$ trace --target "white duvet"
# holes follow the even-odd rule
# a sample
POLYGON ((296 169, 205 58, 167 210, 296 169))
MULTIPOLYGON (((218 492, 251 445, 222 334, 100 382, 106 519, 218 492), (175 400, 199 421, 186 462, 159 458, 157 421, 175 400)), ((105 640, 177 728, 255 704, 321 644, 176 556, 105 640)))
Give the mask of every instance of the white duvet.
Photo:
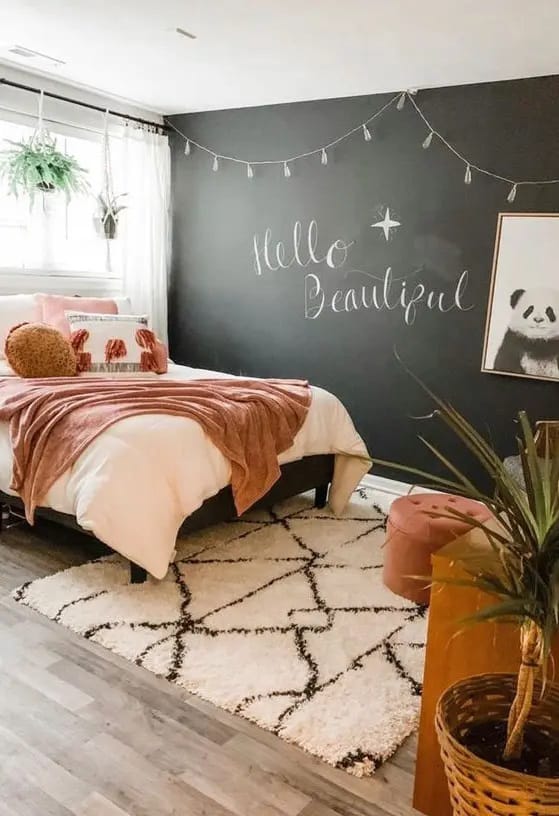
MULTIPOLYGON (((186 418, 154 414, 127 418, 116 423, 91 443, 71 468, 53 484, 42 505, 75 516, 80 526, 89 531, 116 551, 147 569, 155 578, 163 578, 174 555, 177 534, 181 523, 205 501, 230 483, 230 465, 196 422, 186 418)), ((281 464, 315 454, 337 453, 329 501, 332 511, 337 514, 342 511, 351 493, 370 466, 369 455, 346 410, 337 398, 321 388, 312 387, 312 401, 307 417, 292 446, 279 457, 281 464)), ((7 423, 0 423, 0 489, 8 493, 12 472, 12 454, 7 423)), ((170 364, 167 379, 191 379, 232 376, 226 374, 170 364)))

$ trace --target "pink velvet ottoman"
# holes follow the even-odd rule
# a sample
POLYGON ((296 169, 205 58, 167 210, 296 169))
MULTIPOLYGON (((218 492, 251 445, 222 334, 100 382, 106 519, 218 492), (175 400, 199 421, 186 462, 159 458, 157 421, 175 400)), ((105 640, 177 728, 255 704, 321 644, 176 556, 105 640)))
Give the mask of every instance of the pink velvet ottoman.
POLYGON ((426 581, 413 578, 408 576, 430 576, 432 571, 431 554, 452 540, 466 533, 473 526, 459 519, 431 518, 427 513, 435 510, 445 512, 445 508, 451 507, 480 521, 485 521, 491 517, 491 512, 483 505, 468 499, 452 495, 436 493, 427 493, 403 496, 395 500, 390 507, 387 529, 383 577, 384 583, 393 592, 417 603, 428 604, 430 597, 430 586, 426 581))

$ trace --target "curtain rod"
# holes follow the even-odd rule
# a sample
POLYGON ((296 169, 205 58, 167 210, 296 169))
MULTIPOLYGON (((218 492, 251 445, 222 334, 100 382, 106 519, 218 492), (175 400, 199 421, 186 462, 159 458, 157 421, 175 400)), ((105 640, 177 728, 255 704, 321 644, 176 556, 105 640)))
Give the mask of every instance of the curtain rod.
MULTIPOLYGON (((43 91, 44 96, 85 108, 103 113, 107 111, 110 115, 149 126, 157 128, 163 131, 167 130, 165 125, 139 117, 104 108, 101 106, 74 99, 49 91, 43 91)), ((0 78, 0 85, 6 85, 21 90, 37 94, 40 94, 42 89, 20 83, 4 78, 0 78)))
MULTIPOLYGON (((44 122, 48 125, 56 125, 70 128, 73 130, 78 130, 83 131, 101 136, 103 135, 103 131, 102 127, 97 128, 90 126, 52 118, 45 115, 44 122)), ((29 112, 20 110, 16 108, 12 108, 0 103, 0 112, 3 112, 34 121, 37 119, 36 115, 29 112)))

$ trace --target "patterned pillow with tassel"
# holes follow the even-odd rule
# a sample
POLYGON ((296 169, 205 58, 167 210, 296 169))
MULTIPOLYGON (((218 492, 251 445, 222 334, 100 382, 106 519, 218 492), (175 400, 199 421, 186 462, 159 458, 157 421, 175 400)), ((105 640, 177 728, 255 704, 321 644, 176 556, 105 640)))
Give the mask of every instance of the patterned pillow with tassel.
POLYGON ((149 323, 147 316, 143 315, 111 314, 95 314, 82 312, 66 311, 65 315, 71 329, 70 340, 76 355, 78 372, 97 374, 125 374, 130 375, 161 374, 167 372, 167 352, 165 347, 148 327, 149 323))

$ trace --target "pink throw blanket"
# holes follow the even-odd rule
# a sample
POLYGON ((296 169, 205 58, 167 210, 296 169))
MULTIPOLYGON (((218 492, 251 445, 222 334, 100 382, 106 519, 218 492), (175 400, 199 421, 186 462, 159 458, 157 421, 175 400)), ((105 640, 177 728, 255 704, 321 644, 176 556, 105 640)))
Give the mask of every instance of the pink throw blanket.
POLYGON ((105 429, 124 418, 144 414, 170 414, 195 420, 231 464, 231 483, 237 512, 241 514, 268 491, 280 475, 278 455, 290 447, 306 416, 311 402, 311 390, 306 382, 291 380, 212 379, 184 381, 158 380, 118 380, 103 378, 56 378, 23 380, 11 377, 0 379, 0 421, 9 422, 14 461, 11 488, 19 493, 24 502, 27 520, 33 524, 34 512, 56 480, 73 464, 88 445, 105 429))

